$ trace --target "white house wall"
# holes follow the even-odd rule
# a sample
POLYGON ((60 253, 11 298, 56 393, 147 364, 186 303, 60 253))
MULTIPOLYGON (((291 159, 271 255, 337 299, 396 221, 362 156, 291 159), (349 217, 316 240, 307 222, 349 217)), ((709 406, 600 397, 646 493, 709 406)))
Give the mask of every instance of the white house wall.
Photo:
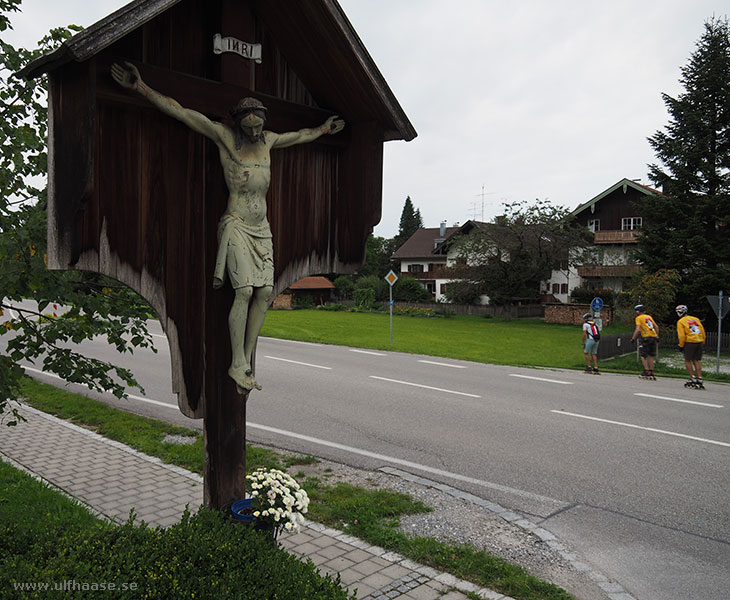
POLYGON ((580 287, 581 283, 581 279, 578 274, 576 268, 571 267, 568 271, 558 270, 553 270, 549 280, 543 284, 543 291, 553 295, 559 301, 565 303, 570 302, 570 294, 576 287, 580 287), (553 284, 558 284, 560 290, 567 289, 566 293, 561 291, 557 293, 553 291, 553 284))
MULTIPOLYGON (((410 274, 409 267, 413 265, 422 265, 424 273, 428 268, 429 262, 425 262, 420 260, 401 260, 401 273, 405 275, 410 274)), ((433 261, 430 261, 430 264, 434 264, 433 261)))

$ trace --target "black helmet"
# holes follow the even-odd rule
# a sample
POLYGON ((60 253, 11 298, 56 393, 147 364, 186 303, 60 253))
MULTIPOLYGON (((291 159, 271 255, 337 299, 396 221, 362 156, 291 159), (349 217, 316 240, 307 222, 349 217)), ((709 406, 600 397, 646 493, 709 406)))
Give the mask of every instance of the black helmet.
POLYGON ((592 314, 590 313, 585 313, 583 316, 584 320, 587 321, 591 319, 592 318, 592 314))
POLYGON ((645 306, 642 304, 637 304, 634 308, 635 311, 638 312, 644 312, 645 310, 645 306))

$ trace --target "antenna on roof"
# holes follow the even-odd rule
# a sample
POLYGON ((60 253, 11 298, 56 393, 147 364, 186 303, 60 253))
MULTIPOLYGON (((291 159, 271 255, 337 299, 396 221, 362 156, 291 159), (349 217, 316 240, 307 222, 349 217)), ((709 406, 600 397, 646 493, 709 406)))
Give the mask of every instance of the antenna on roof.
MULTIPOLYGON (((491 195, 496 193, 494 192, 485 192, 485 187, 482 183, 481 194, 476 195, 481 198, 481 214, 480 221, 484 223, 484 213, 485 195, 491 195)), ((477 213, 475 203, 473 203, 472 206, 473 207, 472 212, 473 214, 472 219, 475 220, 477 213)))

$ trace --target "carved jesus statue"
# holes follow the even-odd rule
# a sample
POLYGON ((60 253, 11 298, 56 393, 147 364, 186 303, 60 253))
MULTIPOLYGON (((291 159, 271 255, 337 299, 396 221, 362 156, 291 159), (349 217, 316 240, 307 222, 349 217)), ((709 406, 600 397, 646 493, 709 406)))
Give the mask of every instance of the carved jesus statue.
POLYGON ((344 121, 335 116, 328 118, 320 127, 279 134, 263 129, 267 111, 261 102, 253 98, 243 98, 230 112, 235 124, 233 128, 210 119, 196 111, 182 107, 177 101, 152 89, 143 82, 137 68, 126 61, 124 65, 114 64, 111 69, 112 77, 122 87, 139 93, 160 110, 210 139, 217 145, 229 194, 227 208, 218 224, 218 249, 213 284, 216 289, 222 287, 227 273, 236 295, 229 316, 229 328, 232 353, 232 362, 228 372, 237 385, 238 392, 244 394, 253 389, 262 389, 252 375, 252 355, 264 321, 274 283, 273 250, 272 236, 267 217, 266 195, 270 184, 270 151, 274 148, 281 148, 313 141, 325 134, 336 134, 344 128, 344 121))

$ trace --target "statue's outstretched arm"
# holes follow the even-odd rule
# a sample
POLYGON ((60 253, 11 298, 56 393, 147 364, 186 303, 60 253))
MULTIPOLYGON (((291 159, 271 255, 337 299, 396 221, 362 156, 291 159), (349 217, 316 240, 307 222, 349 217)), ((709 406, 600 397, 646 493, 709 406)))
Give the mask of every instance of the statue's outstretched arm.
POLYGON ((111 68, 112 77, 118 84, 127 89, 135 91, 143 96, 152 104, 164 113, 182 122, 195 131, 202 134, 216 142, 220 142, 222 125, 210 120, 204 115, 191 109, 184 108, 174 99, 158 92, 147 85, 142 79, 136 66, 126 61, 123 65, 114 62, 111 68))
POLYGON ((334 135, 343 129, 345 124, 344 120, 340 119, 335 114, 326 120, 322 125, 316 128, 305 128, 298 131, 279 134, 278 133, 271 147, 277 147, 281 148, 310 142, 315 140, 325 134, 334 135))

